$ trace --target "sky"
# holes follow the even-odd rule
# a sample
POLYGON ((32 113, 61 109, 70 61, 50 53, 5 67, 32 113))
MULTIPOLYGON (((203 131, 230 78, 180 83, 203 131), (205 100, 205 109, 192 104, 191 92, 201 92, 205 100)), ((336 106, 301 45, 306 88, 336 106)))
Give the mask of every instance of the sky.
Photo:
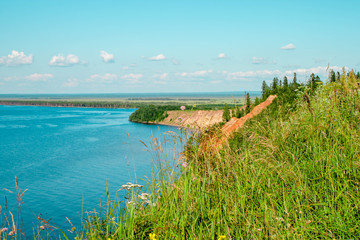
POLYGON ((64 0, 60 1, 38 0, 0 0, 0 94, 57 93, 120 93, 195 92, 253 91, 260 90, 262 81, 271 82, 274 77, 282 79, 285 75, 291 78, 296 71, 299 81, 306 81, 312 72, 320 76, 322 80, 327 80, 329 68, 339 71, 344 67, 360 71, 360 38, 358 10, 360 6, 360 0, 331 1, 253 0, 205 0, 157 0, 64 0))

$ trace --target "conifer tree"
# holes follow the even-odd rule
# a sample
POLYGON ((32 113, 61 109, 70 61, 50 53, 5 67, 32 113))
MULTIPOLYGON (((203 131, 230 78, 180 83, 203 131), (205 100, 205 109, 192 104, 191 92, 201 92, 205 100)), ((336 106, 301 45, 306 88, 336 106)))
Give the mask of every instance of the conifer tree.
POLYGON ((224 122, 228 122, 229 121, 231 117, 230 116, 230 111, 228 105, 229 104, 225 104, 223 112, 223 120, 224 122))
POLYGON ((329 82, 331 83, 336 81, 336 79, 335 72, 331 69, 329 73, 329 82))
POLYGON ((291 88, 292 86, 292 89, 296 89, 298 86, 296 72, 294 72, 294 75, 292 84, 291 88))
POLYGON ((279 81, 277 77, 274 77, 271 87, 272 89, 272 93, 276 93, 277 89, 279 85, 279 81))
POLYGON ((341 78, 341 75, 339 71, 338 71, 336 75, 336 81, 339 82, 341 78))
POLYGON ((256 106, 260 104, 260 99, 257 97, 256 97, 254 102, 254 106, 256 106))
POLYGON ((269 93, 269 86, 265 83, 267 82, 263 81, 262 86, 262 99, 264 99, 264 100, 268 97, 269 93))
POLYGON ((283 86, 284 88, 288 88, 288 80, 286 76, 284 76, 283 82, 283 86))
POLYGON ((251 110, 251 101, 249 93, 247 93, 246 98, 246 103, 245 114, 249 113, 251 110))

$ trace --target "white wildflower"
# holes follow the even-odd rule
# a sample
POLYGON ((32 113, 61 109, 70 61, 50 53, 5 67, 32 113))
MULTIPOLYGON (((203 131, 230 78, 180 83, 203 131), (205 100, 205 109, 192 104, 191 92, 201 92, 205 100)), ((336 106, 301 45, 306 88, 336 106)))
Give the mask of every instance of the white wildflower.
POLYGON ((134 187, 142 188, 143 186, 138 184, 134 184, 129 182, 129 183, 122 185, 122 189, 131 190, 131 188, 136 188, 134 187))

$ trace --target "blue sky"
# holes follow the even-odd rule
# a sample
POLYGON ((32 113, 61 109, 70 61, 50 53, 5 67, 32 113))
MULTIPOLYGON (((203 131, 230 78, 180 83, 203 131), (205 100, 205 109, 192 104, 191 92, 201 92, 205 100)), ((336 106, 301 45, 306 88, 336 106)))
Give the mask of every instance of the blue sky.
POLYGON ((195 92, 260 90, 262 80, 270 82, 273 77, 292 76, 296 71, 300 80, 305 81, 313 71, 325 80, 328 74, 326 70, 328 65, 337 71, 344 67, 360 71, 360 39, 358 10, 360 6, 360 1, 255 1, 200 1, 101 0, 56 1, 0 0, 0 93, 115 93, 138 92, 195 92))

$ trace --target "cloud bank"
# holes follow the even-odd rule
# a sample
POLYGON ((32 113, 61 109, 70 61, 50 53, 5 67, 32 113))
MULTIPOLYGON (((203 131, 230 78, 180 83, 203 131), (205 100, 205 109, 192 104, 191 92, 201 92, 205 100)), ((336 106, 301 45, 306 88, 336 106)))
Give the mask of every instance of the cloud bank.
POLYGON ((72 66, 80 63, 79 57, 75 55, 71 54, 67 55, 68 56, 64 56, 61 54, 56 55, 58 56, 53 56, 49 63, 49 65, 54 66, 66 67, 67 66, 72 66))
POLYGON ((13 50, 8 56, 4 56, 0 57, 0 65, 10 66, 14 66, 28 64, 32 64, 33 60, 33 57, 31 53, 29 56, 26 56, 24 52, 20 52, 13 50))

